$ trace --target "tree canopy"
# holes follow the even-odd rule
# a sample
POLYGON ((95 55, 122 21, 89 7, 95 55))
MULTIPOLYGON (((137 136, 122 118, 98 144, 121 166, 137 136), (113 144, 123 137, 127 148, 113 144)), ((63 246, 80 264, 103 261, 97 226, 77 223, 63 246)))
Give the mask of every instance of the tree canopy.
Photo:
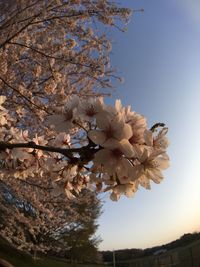
MULTIPOLYGON (((115 201, 123 194, 129 197, 133 196, 140 185, 150 190, 150 180, 158 183, 163 179, 162 170, 168 167, 169 161, 166 151, 168 146, 167 129, 164 124, 158 123, 148 130, 147 121, 143 116, 132 110, 130 106, 123 107, 120 100, 116 100, 115 106, 105 105, 103 97, 110 92, 105 90, 112 87, 112 80, 117 77, 110 65, 109 55, 111 48, 111 44, 105 32, 105 27, 115 27, 120 29, 120 23, 126 23, 131 13, 129 9, 119 7, 115 2, 106 0, 95 1, 91 0, 82 1, 78 0, 35 0, 10 0, 5 3, 0 2, 0 136, 0 163, 1 171, 0 176, 3 195, 1 205, 5 205, 5 198, 10 194, 14 200, 16 213, 13 220, 19 220, 20 224, 29 224, 29 237, 32 230, 33 234, 31 238, 35 238, 37 231, 42 232, 41 228, 55 231, 55 227, 64 227, 67 212, 73 212, 68 201, 77 201, 77 197, 82 190, 101 192, 110 192, 110 198, 115 201), (30 223, 25 214, 24 209, 33 217, 37 218, 34 223, 30 223), (19 208, 16 203, 24 207, 19 212, 24 215, 18 218, 19 208), (63 207, 63 201, 67 203, 67 211, 63 207)), ((13 233, 8 231, 5 226, 4 236, 9 240, 13 233)), ((16 230, 16 240, 20 239, 21 232, 16 230)), ((8 219, 7 225, 12 224, 8 219)))

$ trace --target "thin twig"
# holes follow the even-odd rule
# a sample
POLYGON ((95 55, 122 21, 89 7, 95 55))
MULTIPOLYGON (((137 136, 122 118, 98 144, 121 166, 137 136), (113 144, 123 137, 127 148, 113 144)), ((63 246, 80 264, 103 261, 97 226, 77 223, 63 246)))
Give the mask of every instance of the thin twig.
POLYGON ((27 97, 21 93, 21 92, 11 85, 1 77, 0 76, 0 80, 2 80, 2 82, 14 91, 18 93, 18 94, 32 105, 33 105, 38 108, 44 111, 48 114, 50 114, 46 109, 34 103, 27 97))

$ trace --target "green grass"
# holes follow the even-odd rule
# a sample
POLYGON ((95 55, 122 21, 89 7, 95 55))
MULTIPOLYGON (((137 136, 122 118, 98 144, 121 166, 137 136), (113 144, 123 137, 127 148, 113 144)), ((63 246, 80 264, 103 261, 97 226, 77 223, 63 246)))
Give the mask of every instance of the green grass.
MULTIPOLYGON (((58 258, 59 259, 51 258, 45 258, 45 257, 35 260, 29 255, 20 251, 17 250, 8 245, 8 243, 0 239, 0 258, 7 260, 15 266, 13 267, 72 267, 72 265, 58 258)), ((105 267, 104 265, 84 264, 78 264, 75 266, 80 267, 105 267)))

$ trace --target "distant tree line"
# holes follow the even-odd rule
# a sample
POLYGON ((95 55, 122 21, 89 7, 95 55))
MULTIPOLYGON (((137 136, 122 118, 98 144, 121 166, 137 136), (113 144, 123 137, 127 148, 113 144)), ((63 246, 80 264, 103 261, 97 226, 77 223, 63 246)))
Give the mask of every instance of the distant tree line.
MULTIPOLYGON (((196 232, 192 233, 189 233, 185 234, 178 239, 167 244, 165 244, 160 246, 156 246, 151 248, 144 249, 134 249, 136 248, 128 249, 116 250, 115 253, 116 261, 132 260, 133 259, 140 258, 153 255, 156 251, 163 249, 170 250, 174 249, 178 247, 182 247, 200 239, 200 232, 196 232)), ((105 262, 112 262, 113 260, 113 251, 101 251, 104 263, 105 262)))

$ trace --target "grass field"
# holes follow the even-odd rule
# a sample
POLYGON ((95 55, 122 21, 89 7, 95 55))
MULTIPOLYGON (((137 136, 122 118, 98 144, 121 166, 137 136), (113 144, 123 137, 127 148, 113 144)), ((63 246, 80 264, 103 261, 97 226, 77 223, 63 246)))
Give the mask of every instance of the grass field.
MULTIPOLYGON (((33 260, 33 258, 27 254, 22 252, 20 252, 10 247, 7 243, 0 239, 0 258, 7 260, 15 266, 13 267, 72 267, 72 265, 62 260, 50 258, 42 258, 35 260, 33 260)), ((80 264, 75 265, 78 267, 105 267, 104 265, 80 264)))

